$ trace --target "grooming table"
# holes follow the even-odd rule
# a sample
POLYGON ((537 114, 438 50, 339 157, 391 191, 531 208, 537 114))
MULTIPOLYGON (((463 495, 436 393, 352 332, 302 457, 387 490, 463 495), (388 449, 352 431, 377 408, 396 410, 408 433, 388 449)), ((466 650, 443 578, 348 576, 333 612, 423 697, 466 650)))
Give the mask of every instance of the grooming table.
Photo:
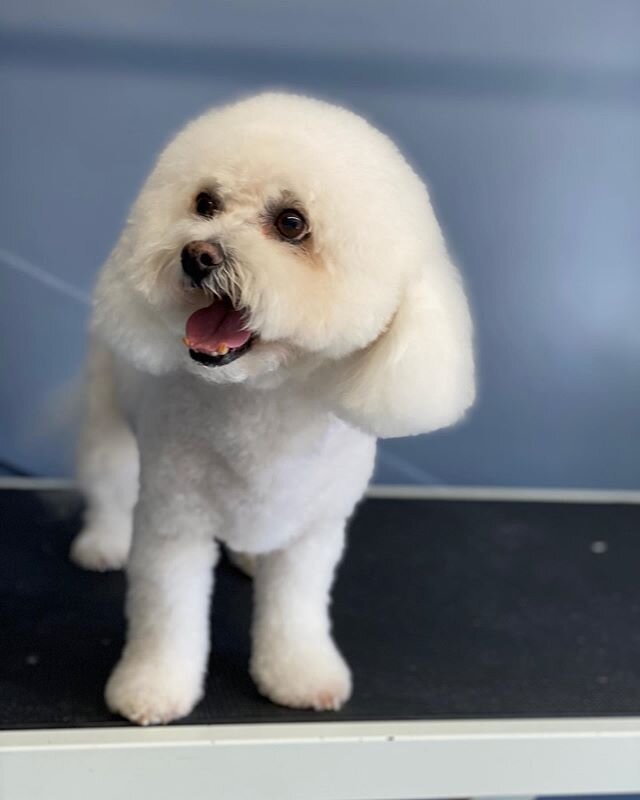
POLYGON ((123 575, 85 573, 68 562, 67 551, 80 520, 80 502, 73 490, 43 489, 29 482, 0 491, 0 799, 5 800, 100 800, 136 797, 158 800, 351 800, 640 791, 640 506, 633 503, 526 501, 374 495, 361 504, 351 524, 348 550, 334 593, 335 633, 354 671, 355 695, 341 712, 320 714, 278 708, 257 695, 248 674, 251 581, 225 562, 219 567, 214 602, 212 655, 206 697, 189 718, 168 728, 138 729, 107 713, 100 693, 123 644, 123 575))

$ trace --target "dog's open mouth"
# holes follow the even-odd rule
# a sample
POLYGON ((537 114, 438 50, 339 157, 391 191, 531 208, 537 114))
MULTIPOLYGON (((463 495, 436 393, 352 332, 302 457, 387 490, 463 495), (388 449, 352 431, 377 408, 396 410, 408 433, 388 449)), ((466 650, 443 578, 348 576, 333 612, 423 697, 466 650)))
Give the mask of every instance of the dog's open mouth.
POLYGON ((241 309, 236 309, 227 297, 216 301, 209 306, 193 313, 187 321, 184 342, 189 349, 189 354, 192 359, 204 365, 212 367, 226 365, 248 352, 254 341, 254 335, 245 327, 247 323, 246 312, 241 309))

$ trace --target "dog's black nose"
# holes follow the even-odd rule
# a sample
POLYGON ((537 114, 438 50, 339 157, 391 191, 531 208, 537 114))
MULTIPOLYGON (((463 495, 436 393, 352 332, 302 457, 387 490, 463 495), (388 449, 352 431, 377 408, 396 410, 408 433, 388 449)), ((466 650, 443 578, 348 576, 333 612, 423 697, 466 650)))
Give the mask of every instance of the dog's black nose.
POLYGON ((224 252, 221 244, 204 241, 191 241, 183 249, 181 255, 181 260, 183 271, 195 284, 199 286, 213 270, 222 265, 224 261, 224 252))

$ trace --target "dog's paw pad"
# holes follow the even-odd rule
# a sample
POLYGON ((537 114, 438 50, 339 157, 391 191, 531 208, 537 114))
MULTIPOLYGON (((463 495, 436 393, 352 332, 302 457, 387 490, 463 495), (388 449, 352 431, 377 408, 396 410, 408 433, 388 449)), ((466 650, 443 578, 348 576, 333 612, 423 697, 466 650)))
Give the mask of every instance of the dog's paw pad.
POLYGON ((346 700, 348 696, 345 692, 343 686, 338 686, 331 690, 326 690, 319 693, 314 699, 315 701, 313 705, 314 710, 321 711, 335 711, 339 710, 346 700))

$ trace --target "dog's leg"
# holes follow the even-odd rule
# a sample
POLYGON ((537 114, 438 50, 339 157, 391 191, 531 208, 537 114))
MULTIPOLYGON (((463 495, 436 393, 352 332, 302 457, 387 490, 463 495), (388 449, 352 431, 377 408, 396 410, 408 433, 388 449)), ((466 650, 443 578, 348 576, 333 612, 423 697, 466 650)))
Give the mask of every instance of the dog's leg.
POLYGON ((342 553, 344 542, 344 522, 318 526, 285 549, 262 556, 258 559, 255 580, 255 605, 252 632, 251 674, 260 692, 276 703, 297 708, 313 708, 317 710, 337 710, 349 697, 351 689, 350 671, 332 639, 329 612, 330 592, 335 569, 342 553))
POLYGON ((128 581, 127 609, 128 625, 127 642, 120 661, 108 681, 105 696, 110 709, 141 725, 166 723, 187 715, 201 697, 209 648, 209 602, 213 579, 213 567, 217 557, 217 547, 210 530, 210 517, 197 498, 184 489, 149 498, 143 489, 135 514, 133 545, 127 569, 128 581))
POLYGON ((126 562, 131 542, 132 516, 138 488, 138 454, 135 440, 119 409, 115 392, 112 357, 103 347, 93 345, 88 363, 86 407, 78 460, 78 479, 87 504, 83 529, 74 541, 71 550, 71 558, 79 565, 87 569, 99 570, 120 569, 126 562))

